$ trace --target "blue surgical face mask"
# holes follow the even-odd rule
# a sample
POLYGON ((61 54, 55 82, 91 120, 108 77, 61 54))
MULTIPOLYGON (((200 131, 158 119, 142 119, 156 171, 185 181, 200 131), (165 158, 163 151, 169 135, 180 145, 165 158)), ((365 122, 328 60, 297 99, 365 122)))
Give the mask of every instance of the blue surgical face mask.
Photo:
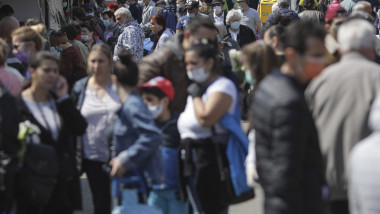
POLYGON ((248 69, 245 73, 245 78, 246 82, 250 84, 250 85, 254 87, 255 85, 255 81, 252 77, 251 73, 248 69))
POLYGON ((55 48, 60 54, 63 50, 63 49, 59 47, 56 46, 55 48))
POLYGON ((190 18, 194 18, 195 16, 195 14, 193 13, 187 13, 188 17, 190 18))
POLYGON ((94 13, 87 13, 88 16, 94 16, 94 13))
POLYGON ((106 27, 110 26, 110 21, 108 20, 103 20, 103 22, 105 26, 106 27))
POLYGON ((231 28, 235 30, 239 29, 240 25, 240 21, 235 21, 237 22, 232 22, 230 25, 231 28))

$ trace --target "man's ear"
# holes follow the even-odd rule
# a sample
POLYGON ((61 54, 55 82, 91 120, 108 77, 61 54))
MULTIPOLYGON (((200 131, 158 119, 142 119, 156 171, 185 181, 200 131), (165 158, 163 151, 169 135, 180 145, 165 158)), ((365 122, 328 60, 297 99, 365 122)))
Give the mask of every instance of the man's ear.
POLYGON ((184 37, 185 39, 189 39, 190 35, 190 32, 187 30, 185 30, 184 33, 184 37))
POLYGON ((297 56, 297 55, 296 51, 292 48, 288 47, 289 48, 285 48, 284 53, 284 55, 287 60, 288 61, 292 61, 296 60, 297 56))
POLYGON ((164 96, 166 97, 163 97, 161 102, 163 103, 163 107, 165 108, 169 108, 170 100, 168 96, 164 96))

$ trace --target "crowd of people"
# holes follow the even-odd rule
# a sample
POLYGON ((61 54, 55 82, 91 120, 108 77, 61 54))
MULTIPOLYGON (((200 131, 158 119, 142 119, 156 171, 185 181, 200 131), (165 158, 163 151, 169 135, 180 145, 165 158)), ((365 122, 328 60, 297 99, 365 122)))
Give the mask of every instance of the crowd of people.
POLYGON ((225 214, 236 199, 260 185, 264 192, 264 212, 268 214, 363 214, 380 213, 379 197, 380 171, 377 166, 380 94, 380 39, 376 35, 379 29, 380 1, 347 1, 301 0, 293 9, 291 0, 277 0, 265 22, 261 21, 257 2, 249 0, 188 0, 156 0, 121 0, 102 5, 102 1, 84 0, 67 11, 68 24, 59 29, 50 29, 36 17, 21 22, 13 16, 14 10, 8 5, 2 5, 0 12, 0 213, 72 213, 83 208, 80 178, 85 172, 89 183, 95 214, 128 213, 127 200, 112 201, 116 194, 114 182, 123 182, 120 196, 125 197, 129 190, 137 189, 137 203, 152 213, 172 214, 185 213, 225 214), (243 132, 240 122, 246 120, 249 125, 243 132), (241 153, 234 153, 239 146, 241 153))

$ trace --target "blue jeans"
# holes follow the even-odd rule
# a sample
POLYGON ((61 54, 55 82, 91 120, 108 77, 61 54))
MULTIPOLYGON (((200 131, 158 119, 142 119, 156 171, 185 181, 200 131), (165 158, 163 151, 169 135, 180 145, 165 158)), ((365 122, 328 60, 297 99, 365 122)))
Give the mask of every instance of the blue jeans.
POLYGON ((187 214, 188 212, 188 204, 187 202, 183 202, 177 199, 177 195, 179 190, 175 189, 168 189, 166 190, 152 190, 149 195, 148 202, 150 206, 156 207, 162 210, 164 214, 187 214))

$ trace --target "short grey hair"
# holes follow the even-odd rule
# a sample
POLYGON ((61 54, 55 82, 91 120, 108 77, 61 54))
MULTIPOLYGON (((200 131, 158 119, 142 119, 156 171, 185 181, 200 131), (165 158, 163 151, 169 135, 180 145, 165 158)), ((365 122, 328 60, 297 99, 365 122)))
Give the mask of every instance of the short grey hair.
POLYGON ((122 7, 118 9, 117 9, 114 14, 116 18, 117 15, 125 15, 130 18, 132 17, 131 12, 130 13, 129 9, 122 7))
POLYGON ((376 44, 374 27, 367 21, 360 19, 354 19, 343 24, 339 27, 338 34, 338 41, 340 45, 341 50, 343 53, 351 51, 369 50, 374 48, 376 44))
POLYGON ((357 2, 352 8, 353 13, 355 11, 362 11, 366 12, 365 10, 365 6, 369 6, 371 9, 371 4, 369 2, 365 1, 361 1, 357 2))
POLYGON ((230 10, 227 14, 226 21, 227 24, 231 24, 230 23, 232 19, 237 19, 241 20, 243 16, 242 12, 240 10, 236 9, 234 9, 230 10))

